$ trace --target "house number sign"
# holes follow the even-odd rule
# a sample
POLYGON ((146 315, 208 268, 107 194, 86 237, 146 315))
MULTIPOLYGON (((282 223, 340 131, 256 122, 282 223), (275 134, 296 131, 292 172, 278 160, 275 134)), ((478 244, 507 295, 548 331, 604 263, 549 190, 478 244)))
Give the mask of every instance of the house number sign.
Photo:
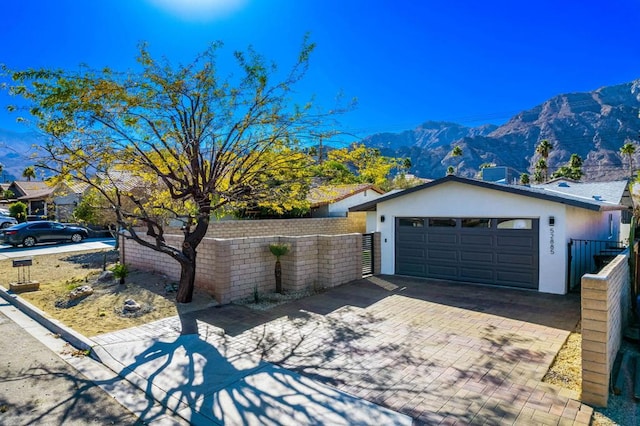
POLYGON ((554 232, 554 227, 550 227, 550 232, 549 251, 552 256, 555 252, 555 247, 554 236, 555 230, 554 232))

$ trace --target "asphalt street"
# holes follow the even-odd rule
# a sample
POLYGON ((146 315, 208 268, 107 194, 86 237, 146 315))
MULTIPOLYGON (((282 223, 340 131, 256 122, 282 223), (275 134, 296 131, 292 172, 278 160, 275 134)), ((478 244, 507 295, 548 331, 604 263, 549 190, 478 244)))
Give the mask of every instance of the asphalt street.
MULTIPOLYGON (((0 386, 0 424, 11 425, 136 425, 137 418, 97 385, 80 373, 20 326, 0 312, 0 386)), ((67 356, 72 356, 74 349, 60 341, 61 352, 67 351, 67 356)), ((0 299, 2 310, 9 309, 6 302, 0 299)))
POLYGON ((0 244, 0 260, 51 254, 102 249, 114 248, 115 244, 115 240, 111 238, 89 238, 80 243, 57 243, 41 244, 30 248, 18 247, 13 247, 9 245, 4 245, 0 244))

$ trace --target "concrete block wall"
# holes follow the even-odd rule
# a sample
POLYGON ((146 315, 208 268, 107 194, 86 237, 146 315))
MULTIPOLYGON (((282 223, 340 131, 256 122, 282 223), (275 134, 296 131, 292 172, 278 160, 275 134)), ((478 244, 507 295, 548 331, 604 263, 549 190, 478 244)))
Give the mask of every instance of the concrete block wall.
POLYGON ((377 275, 381 273, 381 236, 380 232, 374 232, 374 238, 373 242, 374 246, 374 275, 377 275))
POLYGON ((630 308, 630 284, 628 259, 629 255, 627 251, 617 257, 597 274, 587 274, 582 277, 581 301, 582 309, 582 401, 592 405, 606 407, 608 400, 610 377, 613 364, 621 343, 623 329, 626 325, 630 308))
POLYGON ((318 272, 319 286, 328 288, 336 286, 362 277, 362 238, 361 234, 350 234, 337 237, 335 236, 318 236, 318 272))
POLYGON ((349 217, 329 218, 272 219, 268 220, 248 220, 216 221, 210 223, 207 236, 213 238, 228 238, 251 237, 280 235, 293 236, 324 235, 335 235, 359 232, 363 232, 364 227, 362 219, 359 215, 350 214, 349 217))
MULTIPOLYGON (((149 248, 143 246, 134 241, 120 237, 120 262, 141 270, 152 271, 165 275, 176 282, 179 278, 181 269, 179 263, 168 255, 157 252, 149 248)), ((165 235, 165 239, 167 243, 173 246, 180 246, 183 237, 179 235, 165 235)), ((152 238, 146 236, 142 236, 143 239, 153 244, 154 242, 152 238)))
MULTIPOLYGON (((282 236, 271 236, 223 239, 217 238, 205 238, 198 247, 195 287, 214 295, 221 304, 251 296, 256 288, 262 293, 275 291, 275 257, 269 252, 269 243, 288 243, 291 248, 290 252, 281 258, 283 285, 284 290, 297 291, 309 288, 331 287, 361 278, 362 274, 361 254, 362 246, 362 234, 340 235, 282 236)), ((180 274, 179 263, 167 255, 145 247, 131 240, 126 240, 124 244, 125 262, 132 267, 162 273, 178 281, 180 274)), ((183 237, 179 235, 165 235, 166 240, 174 246, 179 246, 183 237)))
POLYGON ((289 253, 281 258, 283 286, 286 290, 299 291, 309 288, 315 288, 318 284, 318 251, 317 236, 289 236, 279 238, 281 243, 285 243, 290 245, 291 249, 289 253))

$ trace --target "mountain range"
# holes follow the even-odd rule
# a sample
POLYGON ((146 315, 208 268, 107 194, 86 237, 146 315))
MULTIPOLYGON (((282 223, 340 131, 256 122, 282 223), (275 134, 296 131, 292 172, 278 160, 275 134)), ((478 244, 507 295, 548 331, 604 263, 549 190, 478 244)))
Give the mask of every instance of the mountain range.
MULTIPOLYGON (((484 125, 477 127, 467 127, 456 123, 428 121, 414 129, 396 133, 377 133, 362 139, 365 145, 380 149, 384 155, 410 158, 412 165, 410 172, 422 178, 437 178, 445 175, 448 166, 458 167, 458 175, 470 177, 477 176, 481 165, 489 163, 501 166, 509 166, 522 173, 533 174, 534 165, 538 158, 535 154, 535 148, 541 140, 547 139, 553 146, 548 162, 550 174, 568 161, 572 153, 580 155, 584 162, 584 180, 603 180, 616 179, 628 176, 628 164, 619 154, 620 147, 627 141, 637 142, 640 131, 640 79, 629 83, 600 88, 591 92, 560 94, 531 109, 518 113, 502 125, 484 125), (462 148, 463 156, 451 157, 452 148, 457 145, 462 148)), ((634 158, 634 164, 639 165, 640 147, 634 158)))
POLYGON ((38 146, 42 144, 42 137, 35 133, 27 132, 17 132, 0 129, 0 162, 3 166, 3 170, 0 176, 0 182, 8 182, 21 178, 22 173, 27 166, 33 165, 33 161, 30 156, 35 152, 34 146, 38 146))
MULTIPOLYGON (((380 149, 383 155, 410 158, 412 166, 409 172, 423 178, 437 178, 445 175, 448 166, 454 166, 461 176, 476 177, 482 165, 487 163, 511 167, 522 173, 533 173, 534 165, 538 158, 535 154, 535 148, 541 140, 547 139, 554 145, 548 160, 550 173, 566 163, 574 152, 584 160, 584 180, 603 180, 624 178, 628 175, 628 166, 619 153, 620 147, 627 141, 637 141, 640 133, 640 79, 628 83, 605 87, 590 92, 562 94, 554 97, 537 106, 517 114, 500 126, 490 124, 474 127, 468 127, 457 123, 428 121, 414 129, 396 133, 378 133, 367 136, 361 142, 368 146, 380 149), (462 148, 463 155, 455 158, 451 154, 452 148, 457 145, 462 148)), ((5 165, 1 181, 8 181, 20 177, 25 167, 32 164, 30 157, 34 145, 40 144, 41 140, 36 133, 20 133, 0 129, 0 164, 5 165)), ((634 164, 640 165, 640 146, 634 158, 634 164)))

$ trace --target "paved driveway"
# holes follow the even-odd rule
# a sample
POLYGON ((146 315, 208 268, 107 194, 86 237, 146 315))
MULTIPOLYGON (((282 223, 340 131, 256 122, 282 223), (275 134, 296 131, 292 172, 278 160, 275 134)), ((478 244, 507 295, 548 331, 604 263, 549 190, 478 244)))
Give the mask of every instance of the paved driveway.
MULTIPOLYGON (((579 297, 546 295, 525 291, 458 284, 447 282, 383 276, 362 280, 264 312, 233 305, 185 314, 179 318, 183 333, 197 332, 222 353, 241 353, 264 360, 335 387, 353 395, 411 416, 420 424, 588 424, 593 410, 577 401, 578 395, 540 382, 571 329, 575 327, 580 315, 579 297)), ((149 337, 166 335, 170 320, 144 326, 140 332, 149 337)), ((119 332, 97 338, 103 342, 127 339, 127 332, 119 332)))

